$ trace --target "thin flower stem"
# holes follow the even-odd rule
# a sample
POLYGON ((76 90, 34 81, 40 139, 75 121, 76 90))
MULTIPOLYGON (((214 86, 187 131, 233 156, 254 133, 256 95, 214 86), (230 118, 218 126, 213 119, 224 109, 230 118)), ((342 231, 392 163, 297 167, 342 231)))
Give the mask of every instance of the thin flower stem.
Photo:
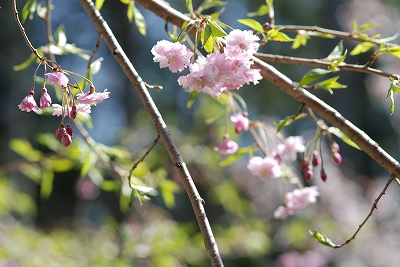
MULTIPOLYGON (((332 63, 323 60, 313 59, 308 59, 304 58, 275 55, 260 53, 256 53, 255 56, 263 61, 270 62, 288 64, 305 65, 319 67, 328 68, 332 63)), ((360 65, 340 63, 337 67, 338 70, 359 72, 364 73, 380 76, 388 78, 393 78, 400 81, 400 75, 392 73, 385 72, 380 70, 368 67, 365 65, 360 65)))
POLYGON ((13 0, 13 4, 12 8, 14 13, 14 17, 17 24, 18 25, 23 36, 27 45, 35 56, 41 61, 39 62, 44 62, 45 60, 45 58, 40 55, 37 50, 38 49, 35 49, 31 43, 21 22, 18 15, 19 14, 17 9, 16 0, 13 0))
POLYGON ((131 183, 131 179, 132 173, 137 167, 140 163, 144 161, 144 159, 148 156, 151 151, 156 145, 158 142, 160 138, 160 135, 157 135, 157 136, 153 142, 153 144, 151 146, 141 158, 133 164, 132 168, 131 168, 127 177, 129 182, 129 186, 132 187, 131 183))
POLYGON ((48 53, 50 58, 52 62, 56 62, 55 56, 54 55, 51 51, 50 46, 53 44, 55 44, 52 33, 51 19, 52 5, 52 0, 46 0, 46 10, 45 21, 46 31, 46 35, 48 50, 49 50, 48 53))
POLYGON ((365 40, 365 38, 362 38, 356 33, 347 32, 339 31, 323 28, 316 26, 310 26, 290 25, 274 25, 275 28, 283 28, 282 31, 289 31, 299 33, 299 31, 305 31, 316 32, 324 34, 329 34, 334 36, 338 38, 349 39, 360 42, 366 42, 366 41, 379 45, 383 43, 387 46, 398 46, 398 45, 391 43, 385 42, 385 40, 381 39, 374 39, 372 38, 368 40, 365 40))
POLYGON ((396 176, 393 174, 392 174, 390 179, 387 182, 385 186, 379 195, 375 200, 368 215, 367 216, 364 220, 359 226, 355 233, 347 240, 343 243, 342 244, 333 246, 333 248, 340 248, 348 244, 353 240, 354 240, 361 229, 366 223, 372 215, 375 209, 377 209, 377 205, 381 198, 386 192, 387 189, 396 176))
POLYGON ((90 57, 87 64, 87 69, 90 70, 90 66, 93 61, 94 57, 100 46, 101 38, 101 33, 98 33, 98 37, 96 42, 95 44, 95 48, 94 48, 90 57))
POLYGON ((205 246, 211 260, 213 267, 224 267, 220 253, 204 208, 204 200, 201 198, 195 185, 177 147, 172 139, 171 135, 159 111, 147 89, 143 81, 121 47, 108 25, 94 5, 92 1, 88 0, 80 0, 80 3, 88 14, 94 25, 101 34, 107 45, 135 89, 152 121, 157 132, 160 136, 166 148, 175 168, 179 175, 190 200, 198 222, 204 241, 205 246))

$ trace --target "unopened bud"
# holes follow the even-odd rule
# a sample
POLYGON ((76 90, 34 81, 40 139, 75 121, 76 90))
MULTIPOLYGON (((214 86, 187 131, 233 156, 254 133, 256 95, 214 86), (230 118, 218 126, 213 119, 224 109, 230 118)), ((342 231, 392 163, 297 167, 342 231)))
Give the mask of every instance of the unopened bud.
POLYGON ((70 135, 72 138, 74 136, 74 132, 70 124, 68 123, 66 126, 66 130, 65 128, 66 133, 70 135))
POLYGON ((64 134, 66 131, 64 127, 64 124, 60 123, 60 124, 55 133, 56 138, 57 140, 61 140, 63 138, 64 134))
POLYGON ((305 172, 310 169, 308 160, 307 159, 303 159, 301 166, 301 170, 304 172, 305 172))
POLYGON ((321 158, 318 151, 314 151, 313 154, 312 161, 312 165, 315 167, 321 164, 321 158))
POLYGON ((327 178, 327 175, 324 169, 321 169, 320 174, 320 176, 323 182, 326 182, 327 178))
POLYGON ((339 145, 335 142, 333 142, 331 146, 331 150, 334 152, 340 152, 340 148, 339 145))
POLYGON ((71 110, 69 115, 71 119, 75 119, 77 116, 76 106, 74 104, 72 107, 72 110, 71 110))
POLYGON ((66 147, 69 147, 67 146, 71 145, 72 141, 72 139, 70 135, 66 133, 65 132, 61 140, 62 144, 66 147))
POLYGON ((308 181, 312 179, 313 175, 313 171, 310 169, 308 170, 304 173, 305 177, 305 181, 306 180, 308 181))
POLYGON ((332 158, 334 162, 334 163, 339 164, 341 164, 342 160, 342 158, 340 154, 336 152, 334 154, 333 152, 332 158))

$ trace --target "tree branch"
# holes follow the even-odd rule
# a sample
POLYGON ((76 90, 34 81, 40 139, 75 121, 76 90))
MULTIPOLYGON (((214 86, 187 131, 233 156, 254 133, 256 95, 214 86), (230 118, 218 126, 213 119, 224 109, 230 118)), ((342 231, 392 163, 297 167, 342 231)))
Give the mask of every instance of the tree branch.
MULTIPOLYGON (((285 56, 260 53, 256 53, 254 56, 264 61, 277 63, 292 64, 313 66, 326 68, 330 66, 332 62, 328 62, 323 60, 302 58, 285 56)), ((400 80, 400 75, 392 73, 385 72, 378 69, 371 68, 364 65, 360 65, 340 63, 337 67, 337 69, 347 71, 351 71, 364 73, 371 74, 388 78, 392 77, 397 80, 400 80)))
MULTIPOLYGON (((336 110, 303 88, 293 89, 298 87, 286 76, 270 65, 253 56, 254 63, 252 67, 261 70, 261 74, 263 78, 276 86, 300 103, 309 107, 334 126, 339 129, 353 141, 367 154, 385 169, 388 173, 392 174, 396 177, 400 177, 400 164, 384 150, 380 147, 378 143, 371 139, 368 135, 345 118, 336 110)), ((170 22, 179 27, 185 21, 189 21, 188 17, 172 8, 164 2, 159 0, 136 0, 136 2, 144 6, 165 20, 170 22)), ((311 30, 314 28, 303 28, 311 30)))
POLYGON ((158 109, 145 86, 145 84, 122 49, 109 27, 91 0, 80 0, 80 3, 88 14, 96 28, 102 36, 111 51, 135 89, 152 121, 157 132, 163 141, 175 168, 181 178, 186 191, 189 197, 197 219, 205 244, 207 250, 211 259, 213 267, 222 267, 223 263, 203 205, 204 201, 200 196, 194 183, 183 161, 167 127, 158 109))

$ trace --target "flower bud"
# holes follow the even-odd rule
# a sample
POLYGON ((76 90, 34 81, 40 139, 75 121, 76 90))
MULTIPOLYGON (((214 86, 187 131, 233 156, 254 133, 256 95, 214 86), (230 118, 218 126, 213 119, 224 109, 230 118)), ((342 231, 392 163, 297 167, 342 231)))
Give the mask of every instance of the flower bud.
POLYGON ((336 152, 334 152, 332 156, 332 158, 334 162, 334 163, 339 164, 341 164, 342 160, 342 158, 340 154, 336 152))
POLYGON ((61 140, 66 132, 65 127, 64 129, 64 124, 60 123, 59 127, 58 128, 55 133, 56 138, 57 140, 61 140))
POLYGON ((70 124, 69 123, 66 125, 66 129, 65 129, 67 134, 69 134, 72 138, 74 136, 74 132, 70 124))
POLYGON ((62 144, 66 147, 69 147, 67 146, 71 145, 72 141, 72 139, 70 135, 66 133, 65 132, 61 140, 62 144))
POLYGON ((320 176, 323 182, 326 182, 327 178, 327 175, 324 169, 321 169, 320 174, 320 176))
POLYGON ((304 173, 305 177, 305 181, 306 180, 308 181, 312 179, 313 175, 313 171, 310 169, 308 170, 304 173))
POLYGON ((340 152, 340 149, 339 145, 335 142, 333 142, 331 146, 332 153, 333 152, 340 152))
POLYGON ((301 169, 304 173, 305 172, 310 169, 308 160, 304 158, 301 165, 301 169))
POLYGON ((315 167, 321 164, 321 158, 318 151, 314 151, 313 154, 312 161, 312 165, 315 167))
POLYGON ((72 107, 72 110, 71 110, 69 115, 71 119, 75 119, 77 116, 76 106, 74 104, 72 107))

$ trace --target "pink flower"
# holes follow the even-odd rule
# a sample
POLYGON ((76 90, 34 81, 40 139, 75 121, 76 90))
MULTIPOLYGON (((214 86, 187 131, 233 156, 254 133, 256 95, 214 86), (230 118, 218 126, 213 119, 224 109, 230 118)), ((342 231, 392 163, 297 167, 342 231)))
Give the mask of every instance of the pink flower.
POLYGON ((241 113, 236 113, 230 116, 230 120, 234 123, 235 128, 235 132, 238 134, 242 131, 247 131, 249 128, 249 119, 241 113))
POLYGON ((94 92, 80 93, 75 96, 77 96, 77 100, 82 104, 92 104, 96 105, 97 103, 102 101, 108 98, 110 93, 106 88, 102 93, 94 92))
POLYGON ((300 189, 295 189, 294 191, 286 193, 286 204, 277 208, 274 213, 274 217, 278 219, 286 219, 287 216, 295 214, 294 212, 307 206, 312 203, 314 203, 318 200, 316 198, 319 194, 317 186, 310 186, 312 187, 307 187, 300 189))
POLYGON ((298 152, 304 152, 305 150, 304 141, 302 136, 290 136, 284 140, 284 144, 278 144, 275 148, 273 154, 287 159, 295 160, 298 152))
POLYGON ((34 91, 30 91, 28 94, 22 101, 18 106, 21 111, 25 111, 29 112, 34 111, 39 111, 39 106, 38 108, 36 101, 35 103, 34 95, 34 91))
POLYGON ((193 64, 189 65, 190 72, 188 75, 179 77, 178 80, 179 85, 191 91, 197 91, 210 90, 204 88, 212 88, 216 87, 217 83, 214 79, 218 73, 218 70, 211 65, 207 64, 203 59, 205 58, 200 58, 193 64))
POLYGON ((50 96, 47 92, 47 89, 46 88, 42 88, 42 94, 40 100, 40 107, 45 108, 49 107, 50 105, 51 107, 52 101, 52 100, 50 96))
POLYGON ((226 134, 220 144, 216 147, 213 149, 223 155, 226 154, 231 154, 235 153, 238 149, 239 147, 237 143, 231 140, 229 140, 229 136, 227 135, 226 134))
MULTIPOLYGON (((81 113, 83 114, 87 114, 91 113, 91 106, 88 104, 79 104, 77 105, 76 106, 76 111, 81 113)), ((54 108, 52 115, 55 116, 61 116, 63 107, 61 105, 57 104, 52 104, 52 105, 54 108)), ((64 107, 65 110, 64 117, 68 115, 69 115, 67 111, 71 112, 72 111, 72 107, 64 107)))
POLYGON ((180 73, 188 65, 189 65, 191 57, 193 56, 193 52, 191 51, 185 46, 178 42, 173 43, 165 40, 162 40, 157 42, 157 44, 151 49, 151 53, 154 55, 153 62, 160 62, 160 68, 169 67, 170 71, 174 73, 179 71, 180 73))
POLYGON ((263 158, 256 156, 252 158, 251 158, 247 166, 247 167, 253 175, 257 176, 260 178, 264 178, 268 177, 273 178, 279 178, 282 174, 279 164, 277 160, 273 158, 268 156, 268 157, 263 158))
POLYGON ((47 73, 43 75, 48 79, 48 81, 51 83, 58 84, 62 86, 63 87, 67 87, 68 85, 69 80, 66 75, 63 72, 59 71, 61 72, 57 72, 47 73))
POLYGON ((231 31, 228 35, 224 37, 226 41, 226 45, 228 48, 231 47, 239 47, 243 52, 247 52, 253 54, 258 50, 259 45, 260 44, 256 42, 260 39, 256 34, 255 36, 251 30, 240 31, 242 30, 235 30, 231 31))

